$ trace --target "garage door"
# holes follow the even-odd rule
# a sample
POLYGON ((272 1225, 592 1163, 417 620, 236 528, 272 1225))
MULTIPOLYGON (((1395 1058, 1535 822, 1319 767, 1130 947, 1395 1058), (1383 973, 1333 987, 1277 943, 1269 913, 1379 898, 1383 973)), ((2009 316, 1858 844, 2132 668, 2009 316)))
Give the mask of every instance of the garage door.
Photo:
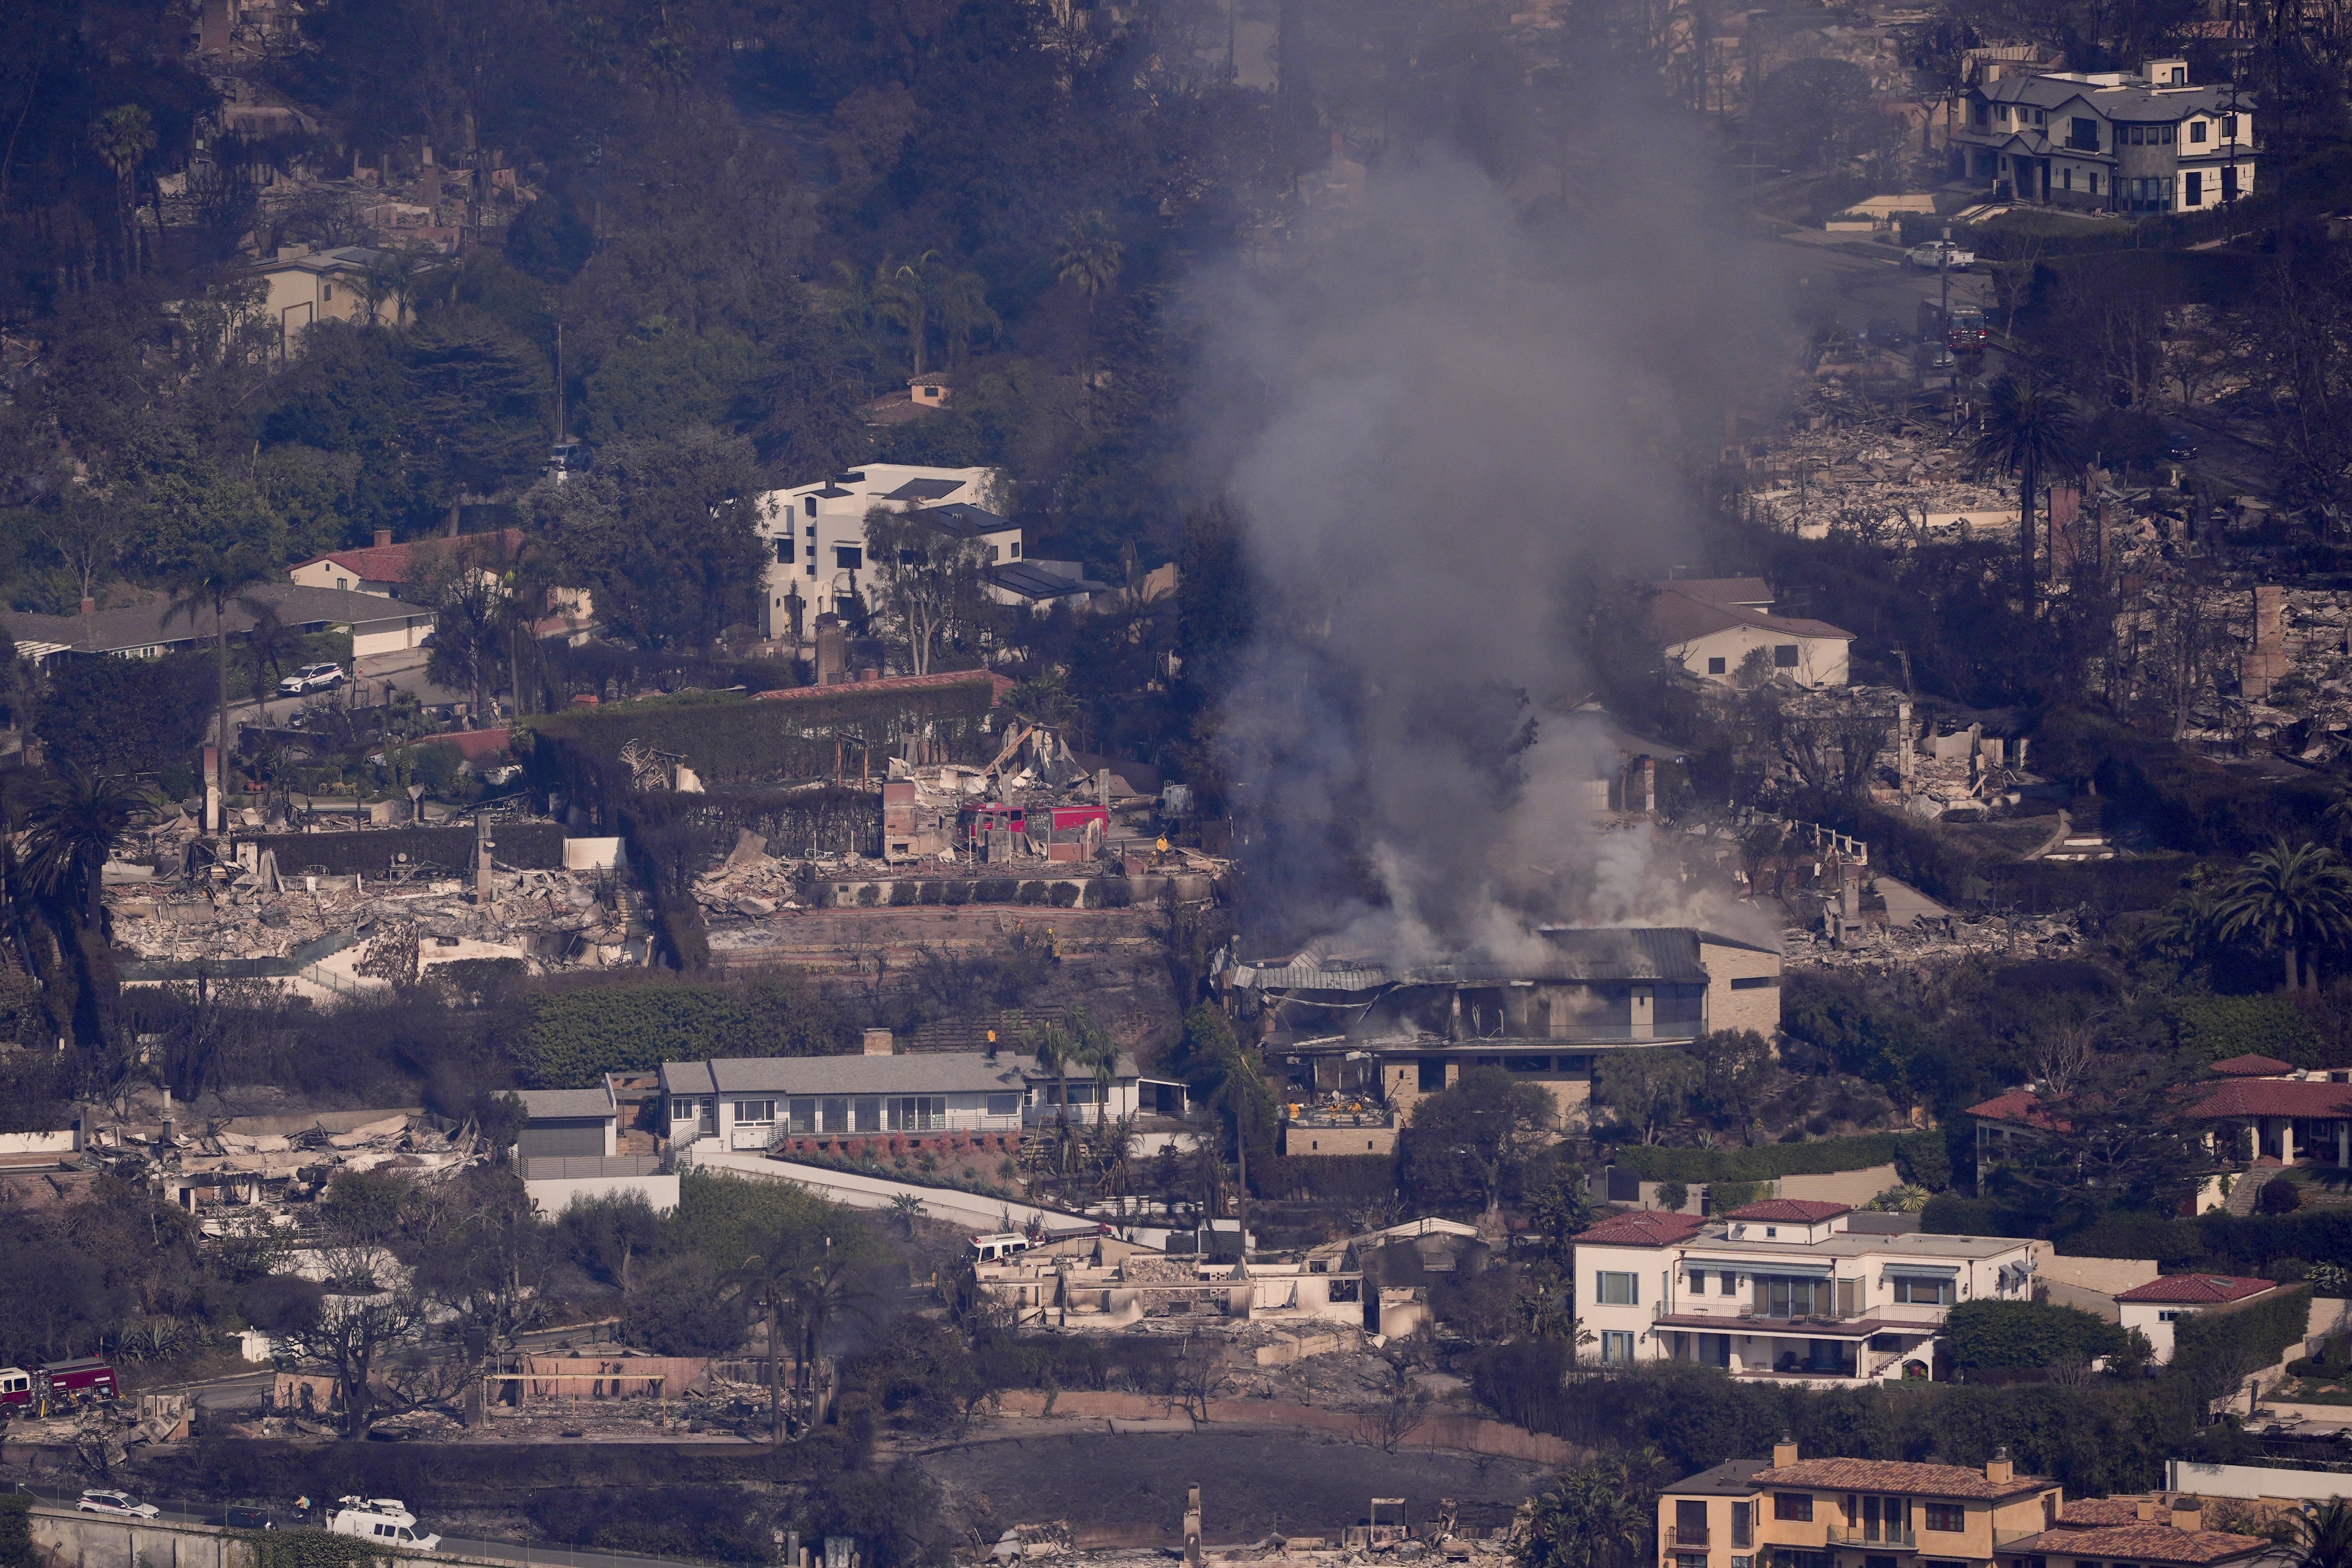
POLYGON ((571 1119, 533 1121, 524 1126, 518 1142, 518 1153, 524 1158, 572 1156, 602 1156, 604 1152, 604 1121, 594 1119, 571 1119))

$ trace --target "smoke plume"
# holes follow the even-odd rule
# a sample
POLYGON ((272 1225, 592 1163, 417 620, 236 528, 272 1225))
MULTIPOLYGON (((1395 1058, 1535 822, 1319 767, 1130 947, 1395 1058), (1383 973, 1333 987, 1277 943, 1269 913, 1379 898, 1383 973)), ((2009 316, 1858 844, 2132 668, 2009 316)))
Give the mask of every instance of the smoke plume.
POLYGON ((1712 457, 1740 321, 1758 319, 1695 195, 1628 166, 1622 200, 1534 225, 1483 174, 1457 159, 1433 154, 1376 177, 1302 264, 1272 279, 1234 273, 1214 287, 1204 447, 1214 481, 1243 520, 1257 599, 1257 637, 1223 716, 1224 756, 1250 835, 1244 946, 1254 956, 1314 934, 1338 933, 1332 949, 1402 963, 1440 955, 1509 956, 1538 919, 1594 923, 1684 923, 1699 918, 1654 853, 1649 830, 1598 832, 1584 784, 1616 767, 1616 744, 1570 711, 1592 688, 1581 657, 1593 604, 1620 581, 1687 560, 1694 505, 1681 459, 1697 443, 1712 457))

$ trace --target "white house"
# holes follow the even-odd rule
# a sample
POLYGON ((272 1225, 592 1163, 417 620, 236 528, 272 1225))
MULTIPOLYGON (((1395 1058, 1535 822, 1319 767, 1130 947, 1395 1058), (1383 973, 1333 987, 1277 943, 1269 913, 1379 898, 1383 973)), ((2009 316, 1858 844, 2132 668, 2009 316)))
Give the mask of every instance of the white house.
POLYGON ((635 1194, 643 1194, 656 1212, 667 1213, 677 1206, 679 1179, 676 1172, 662 1173, 657 1155, 619 1152, 619 1104, 610 1074, 593 1089, 524 1090, 520 1093, 526 1117, 512 1152, 529 1199, 542 1214, 554 1218, 577 1200, 635 1194))
MULTIPOLYGON (((765 1150, 788 1138, 815 1138, 827 1142, 930 1134, 1013 1134, 1061 1115, 1061 1078, 1029 1058, 1010 1052, 915 1052, 797 1058, 730 1058, 661 1066, 662 1124, 676 1144, 713 1139, 722 1150, 765 1150)), ((1073 1068, 1067 1080, 1072 1120, 1092 1121, 1099 1111, 1108 1121, 1138 1113, 1141 1078, 1137 1063, 1122 1055, 1105 1085, 1089 1071, 1073 1068)))
POLYGON ((2254 95, 2230 84, 2191 85, 2185 58, 2149 60, 2139 72, 2053 72, 2003 77, 1969 89, 1948 153, 1953 178, 2008 186, 2012 200, 2090 211, 2143 215, 2196 211, 2246 198, 2252 193, 2255 165, 2254 95))
POLYGON ((1930 1379, 1945 1374, 1937 1342, 1949 1308, 1965 1300, 2032 1300, 2034 1256, 2031 1240, 1872 1231, 1872 1217, 1839 1203, 1769 1198, 1717 1218, 1643 1210, 1606 1219, 1574 1238, 1576 1328, 1592 1336, 1587 1355, 1605 1365, 1674 1359, 1722 1368, 1737 1378, 1793 1380, 1829 1386, 1856 1382, 1930 1379))
POLYGON ((864 603, 869 582, 865 519, 873 507, 921 510, 947 533, 980 542, 992 566, 1023 560, 1023 530, 997 513, 995 472, 985 468, 941 468, 890 464, 870 464, 811 483, 768 492, 760 497, 755 525, 769 552, 761 612, 763 637, 800 636, 818 614, 844 610, 852 598, 864 603))
POLYGON ((1761 654, 1762 673, 1769 679, 1785 679, 1808 689, 1847 685, 1852 633, 1824 622, 1774 616, 1770 589, 1758 578, 1679 579, 1653 584, 1652 634, 1666 658, 1696 676, 1723 684, 1732 683, 1752 654, 1761 654))
POLYGON ((2205 1274, 2167 1275, 2116 1295, 2122 1328, 2137 1331, 2147 1338, 2158 1363, 2168 1363, 2176 1347, 2176 1326, 2179 1320, 2202 1313, 2240 1311, 2274 1296, 2288 1287, 2268 1280, 2205 1274))

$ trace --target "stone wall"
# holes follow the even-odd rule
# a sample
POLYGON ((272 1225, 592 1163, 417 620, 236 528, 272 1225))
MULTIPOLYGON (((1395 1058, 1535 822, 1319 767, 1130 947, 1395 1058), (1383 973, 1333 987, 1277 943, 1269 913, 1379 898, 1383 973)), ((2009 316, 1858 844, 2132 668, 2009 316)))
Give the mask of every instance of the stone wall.
MULTIPOLYGON (((1471 1452, 1567 1468, 1589 1460, 1591 1451, 1559 1438, 1467 1414, 1435 1413, 1403 1440, 1402 1447, 1471 1452)), ((1190 1413, 1178 1398, 1110 1392, 1010 1390, 1000 1396, 1000 1408, 1008 1415, 1083 1419, 1181 1420, 1190 1413)), ((1359 1435, 1360 1417, 1354 1413, 1257 1399, 1210 1401, 1207 1407, 1210 1423, 1308 1428, 1352 1437, 1359 1435)))

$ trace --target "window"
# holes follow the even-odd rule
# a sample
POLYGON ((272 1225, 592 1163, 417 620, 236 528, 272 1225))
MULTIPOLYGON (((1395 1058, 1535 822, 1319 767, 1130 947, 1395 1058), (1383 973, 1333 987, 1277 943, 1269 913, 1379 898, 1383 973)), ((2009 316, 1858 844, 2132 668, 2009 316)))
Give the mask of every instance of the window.
POLYGON ((1633 1360, 1634 1335, 1632 1331, 1606 1331, 1601 1335, 1602 1364, 1611 1365, 1631 1365, 1633 1360))
POLYGON ((2074 169, 2070 166, 2066 166, 2062 169, 2061 181, 2061 188, 2066 190, 2072 191, 2074 181, 2074 169))
POLYGON ((1948 1280, 1897 1277, 1891 1278, 1892 1300, 1897 1303, 1947 1306, 1952 1304, 1952 1282, 1948 1280))
POLYGON ((989 558, 992 563, 997 562, 1001 559, 1002 552, 1001 547, 992 544, 989 548, 989 558))
POLYGON ((1704 1500, 1678 1500, 1675 1506, 1675 1542, 1680 1546, 1705 1546, 1707 1542, 1709 1534, 1706 1504, 1704 1500))
POLYGON ((334 297, 334 287, 331 282, 323 284, 323 299, 331 302, 334 297))
POLYGON ((2220 121, 2220 131, 2222 138, 2234 141, 2239 135, 2237 115, 2223 115, 2220 121))
POLYGON ((1706 662, 1706 673, 1710 675, 1722 675, 1727 673, 1727 660, 1723 658, 1709 658, 1706 662))
POLYGON ((1810 1493, 1774 1493, 1774 1519, 1778 1521, 1809 1522, 1813 1519, 1813 1498, 1810 1493))
POLYGON ((1733 977, 1731 984, 1732 990, 1746 990, 1777 988, 1780 984, 1780 977, 1776 976, 1733 977))
POLYGON ((1967 1529, 1965 1507, 1957 1504, 1928 1502, 1922 1506, 1923 1521, 1922 1528, 1928 1531, 1946 1532, 1961 1532, 1967 1529))
POLYGON ((864 552, 861 546, 835 545, 836 569, 850 571, 861 569, 864 563, 864 552))
POLYGON ((815 518, 817 511, 817 504, 814 496, 803 497, 803 504, 805 515, 811 518, 815 518))
POLYGON ((2088 174, 2089 192, 2095 195, 2099 193, 2100 182, 2100 174, 2095 171, 2088 174))
POLYGON ((888 1130, 895 1131, 942 1131, 947 1125, 945 1097, 940 1096, 892 1097, 884 1102, 887 1110, 888 1130))
POLYGON ((2177 144, 2177 127, 2173 124, 2167 124, 2161 127, 2161 140, 2163 144, 2169 145, 2177 144))
POLYGON ((1552 1071, 1552 1058, 1548 1056, 1508 1057, 1504 1064, 1509 1071, 1523 1073, 1548 1072, 1552 1071))
POLYGON ((1732 1544, 1736 1547, 1746 1547, 1753 1544, 1752 1531, 1753 1504, 1747 1501, 1733 1502, 1731 1512, 1732 1544))
POLYGON ((1003 1117, 1017 1115, 1020 1111, 1023 1097, 1020 1093, 991 1093, 986 1098, 986 1114, 992 1117, 1003 1117))
POLYGON ((1596 1276, 1596 1299, 1601 1304, 1638 1305, 1638 1276, 1632 1272, 1599 1271, 1596 1276))
POLYGON ((2074 150, 2096 152, 2100 146, 2097 120, 2090 118, 2077 117, 2071 120, 2068 145, 2074 150))
POLYGON ((2184 177, 2184 205, 2194 207, 2202 205, 2203 200, 2202 172, 2189 172, 2184 177))
POLYGON ((336 585, 339 590, 348 590, 350 585, 349 579, 339 577, 336 581, 336 585))
POLYGON ((2159 1310, 2158 1317, 2159 1322, 2171 1323, 2187 1317, 2193 1316, 2193 1313, 2175 1309, 2159 1310))
POLYGON ((1419 1059, 1417 1066, 1417 1089, 1421 1093, 1438 1093, 1446 1088, 1447 1064, 1444 1058, 1426 1057, 1419 1059))
POLYGON ((1735 1271, 1726 1270, 1719 1275, 1719 1284, 1720 1293, 1727 1297, 1735 1295, 1738 1278, 1735 1271))
POLYGON ((1775 645, 1773 648, 1773 661, 1776 668, 1791 668, 1798 667, 1800 651, 1798 645, 1775 645))
POLYGON ((1687 1275, 1688 1288, 1692 1294, 1702 1296, 1706 1293, 1707 1273, 1705 1269, 1694 1268, 1687 1275))
POLYGON ((2203 121, 2190 123, 2189 141, 2193 144, 2201 144, 2207 141, 2208 126, 2203 121))
POLYGON ((734 1102, 734 1120, 740 1123, 772 1123, 776 1121, 775 1101, 772 1100, 740 1100, 734 1102))
POLYGON ((819 1102, 813 1099, 796 1098, 788 1101, 788 1125, 790 1132, 796 1134, 811 1134, 824 1130, 818 1125, 819 1102))
POLYGON ((1022 557, 1022 544, 1017 541, 1011 543, 1008 547, 1010 558, 1017 560, 1022 557))
POLYGON ((777 563, 789 564, 794 563, 796 559, 796 542, 788 535, 774 539, 775 557, 777 563))

